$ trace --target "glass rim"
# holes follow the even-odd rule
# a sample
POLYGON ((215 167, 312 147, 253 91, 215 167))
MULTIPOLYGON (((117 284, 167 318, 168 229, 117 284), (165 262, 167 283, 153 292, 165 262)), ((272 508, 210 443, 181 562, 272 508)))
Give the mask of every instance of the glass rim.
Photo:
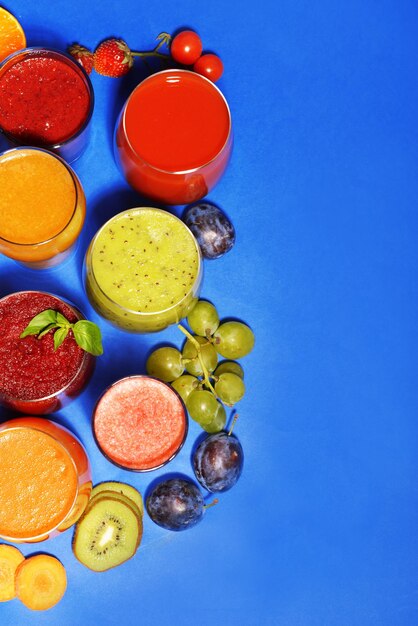
MULTIPOLYGON (((70 381, 63 387, 55 392, 41 398, 29 399, 21 399, 3 395, 0 392, 0 406, 2 403, 1 397, 7 401, 19 403, 28 403, 33 404, 47 401, 59 396, 69 388, 77 378, 82 370, 88 363, 89 359, 95 359, 94 355, 82 350, 83 353, 80 365, 70 381)), ((83 313, 70 301, 49 292, 37 290, 21 290, 23 291, 13 292, 0 298, 0 306, 7 299, 14 296, 24 294, 40 294, 54 298, 63 302, 73 310, 78 319, 86 319, 83 313)))
POLYGON ((195 286, 200 280, 202 269, 202 256, 200 247, 195 237, 189 228, 181 219, 165 210, 153 207, 133 207, 115 215, 105 222, 95 234, 91 241, 86 253, 85 265, 88 257, 90 257, 90 271, 95 284, 100 292, 108 302, 117 307, 122 311, 137 317, 149 317, 159 315, 166 314, 180 306, 192 293, 195 286), (195 246, 198 260, 197 271, 193 284, 186 295, 182 297, 179 301, 169 307, 158 311, 150 312, 146 312, 136 311, 123 306, 114 300, 105 293, 99 283, 96 277, 93 266, 93 250, 98 238, 101 233, 114 219, 119 217, 132 211, 141 211, 144 210, 151 210, 168 215, 181 223, 184 228, 190 235, 195 246))
POLYGON ((232 118, 229 105, 224 95, 218 87, 209 79, 193 71, 184 69, 166 69, 152 74, 144 79, 138 84, 126 100, 121 113, 121 120, 124 136, 129 148, 135 156, 151 169, 161 173, 175 176, 192 174, 198 172, 212 163, 222 154, 229 144, 232 134, 232 118), (206 162, 193 168, 175 171, 163 169, 151 164, 134 149, 128 135, 126 127, 126 113, 131 99, 137 91, 139 91, 143 84, 162 75, 169 73, 179 73, 188 75, 192 75, 198 79, 208 83, 221 98, 226 108, 228 116, 228 132, 224 143, 217 153, 210 159, 206 162))
POLYGON ((19 537, 14 537, 0 533, 0 537, 12 542, 40 542, 49 538, 49 535, 55 532, 65 521, 71 514, 76 504, 79 493, 79 486, 78 482, 79 474, 77 466, 75 461, 67 447, 53 434, 42 429, 42 424, 39 422, 49 422, 58 428, 66 431, 79 443, 87 457, 85 449, 80 440, 68 429, 60 424, 49 419, 33 416, 12 418, 0 424, 0 433, 10 430, 28 429, 40 432, 54 440, 62 449, 70 460, 75 473, 76 481, 76 486, 75 495, 70 507, 65 514, 63 518, 58 521, 53 527, 38 535, 19 537), (12 426, 7 426, 7 424, 27 419, 34 420, 39 420, 38 427, 34 425, 17 424, 12 426), (1 427, 6 423, 6 428, 1 427))
POLYGON ((165 466, 175 458, 183 447, 186 441, 188 435, 189 425, 187 410, 182 399, 175 389, 168 384, 154 377, 143 374, 129 375, 115 381, 106 387, 97 400, 93 408, 92 415, 91 425, 93 437, 96 444, 100 451, 106 459, 117 467, 129 471, 139 473, 145 473, 157 470, 165 466), (161 463, 152 467, 143 469, 130 467, 117 462, 104 451, 96 436, 95 427, 95 418, 98 407, 101 401, 112 388, 117 386, 121 383, 131 379, 145 379, 154 381, 169 389, 179 401, 181 406, 184 419, 184 434, 180 443, 172 455, 161 463))
MULTIPOLYGON (((71 55, 64 51, 59 50, 55 48, 47 48, 43 46, 30 46, 14 52, 7 56, 0 64, 0 78, 3 70, 9 62, 20 55, 27 54, 34 56, 42 56, 42 52, 46 56, 51 53, 56 56, 61 57, 76 70, 80 73, 86 85, 89 96, 89 109, 86 117, 79 129, 66 140, 52 144, 45 144, 39 147, 48 150, 58 150, 64 147, 81 135, 88 125, 92 117, 95 102, 94 91, 90 78, 83 66, 74 59, 71 55)), ((19 142, 14 134, 0 128, 0 132, 4 134, 11 142, 19 145, 19 142)))
POLYGON ((74 218, 76 214, 79 201, 79 192, 78 185, 80 184, 76 175, 69 164, 59 155, 45 148, 34 146, 17 146, 0 152, 0 167, 2 157, 12 152, 27 151, 35 151, 42 152, 60 161, 70 175, 74 187, 75 195, 75 201, 73 210, 69 219, 65 225, 59 232, 45 240, 38 242, 27 243, 11 241, 0 235, 0 240, 6 243, 20 248, 24 248, 44 246, 52 242, 62 235, 69 226, 74 218))

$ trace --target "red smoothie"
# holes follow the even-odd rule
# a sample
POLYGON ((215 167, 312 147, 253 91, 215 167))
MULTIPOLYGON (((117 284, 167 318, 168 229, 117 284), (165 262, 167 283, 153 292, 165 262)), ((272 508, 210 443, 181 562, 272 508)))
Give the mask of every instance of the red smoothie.
POLYGON ((81 349, 76 343, 70 331, 63 343, 57 350, 54 349, 53 330, 49 332, 40 339, 35 336, 28 336, 21 340, 20 335, 34 316, 47 309, 51 309, 61 312, 71 323, 81 319, 81 314, 74 308, 57 297, 42 292, 28 291, 11 294, 0 300, 0 403, 19 411, 37 414, 49 413, 58 409, 71 397, 77 395, 85 385, 90 375, 95 358, 81 349))
POLYGON ((88 80, 77 63, 58 52, 39 49, 18 52, 0 67, 0 126, 9 138, 16 143, 44 147, 52 147, 66 142, 80 132, 91 112, 92 95, 88 80))
POLYGON ((108 388, 99 400, 95 409, 93 420, 94 435, 101 451, 115 464, 124 468, 136 471, 148 471, 160 467, 172 459, 180 449, 187 435, 187 420, 183 404, 173 389, 161 381, 145 376, 132 376, 118 381, 108 388))

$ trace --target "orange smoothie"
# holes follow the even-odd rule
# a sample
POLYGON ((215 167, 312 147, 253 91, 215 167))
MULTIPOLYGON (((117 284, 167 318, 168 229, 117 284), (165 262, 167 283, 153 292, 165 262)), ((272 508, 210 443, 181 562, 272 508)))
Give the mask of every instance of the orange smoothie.
POLYGON ((71 518, 73 520, 76 509, 79 518, 88 500, 84 491, 91 489, 90 472, 87 458, 81 445, 70 433, 59 426, 41 418, 19 418, 0 425, 0 537, 15 542, 43 540, 56 533, 60 524, 63 530, 69 526, 63 522, 71 518))
POLYGON ((0 252, 17 260, 42 266, 53 265, 67 249, 71 247, 80 233, 85 218, 85 199, 81 185, 74 173, 65 162, 55 155, 45 150, 30 148, 21 148, 7 151, 0 155, 0 188, 2 192, 0 196, 0 252))

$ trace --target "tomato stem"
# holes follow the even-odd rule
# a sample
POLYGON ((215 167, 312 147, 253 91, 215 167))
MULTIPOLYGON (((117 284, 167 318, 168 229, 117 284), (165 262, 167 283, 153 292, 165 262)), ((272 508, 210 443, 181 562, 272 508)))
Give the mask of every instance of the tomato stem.
POLYGON ((158 35, 157 40, 159 39, 160 41, 156 46, 154 49, 154 52, 158 51, 164 44, 166 44, 168 48, 172 40, 171 36, 167 33, 163 32, 158 35))
POLYGON ((170 56, 166 54, 160 53, 155 50, 154 51, 144 52, 135 51, 131 51, 131 55, 134 57, 143 57, 141 58, 150 57, 155 57, 169 61, 170 60, 170 56))

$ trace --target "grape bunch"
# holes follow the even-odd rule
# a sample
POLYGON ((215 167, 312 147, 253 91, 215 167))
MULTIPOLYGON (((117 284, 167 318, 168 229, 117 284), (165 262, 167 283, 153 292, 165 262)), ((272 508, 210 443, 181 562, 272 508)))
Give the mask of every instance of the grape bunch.
POLYGON ((208 433, 219 433, 226 425, 226 413, 225 406, 232 407, 245 395, 244 373, 242 367, 236 360, 245 356, 253 349, 255 341, 253 332, 246 324, 236 321, 229 321, 221 323, 216 308, 210 302, 199 300, 188 316, 187 322, 191 332, 181 325, 177 327, 187 336, 181 352, 174 347, 161 347, 151 353, 147 361, 146 368, 149 375, 171 384, 182 399, 191 418, 198 423, 208 433), (218 364, 219 356, 227 359, 218 364))

